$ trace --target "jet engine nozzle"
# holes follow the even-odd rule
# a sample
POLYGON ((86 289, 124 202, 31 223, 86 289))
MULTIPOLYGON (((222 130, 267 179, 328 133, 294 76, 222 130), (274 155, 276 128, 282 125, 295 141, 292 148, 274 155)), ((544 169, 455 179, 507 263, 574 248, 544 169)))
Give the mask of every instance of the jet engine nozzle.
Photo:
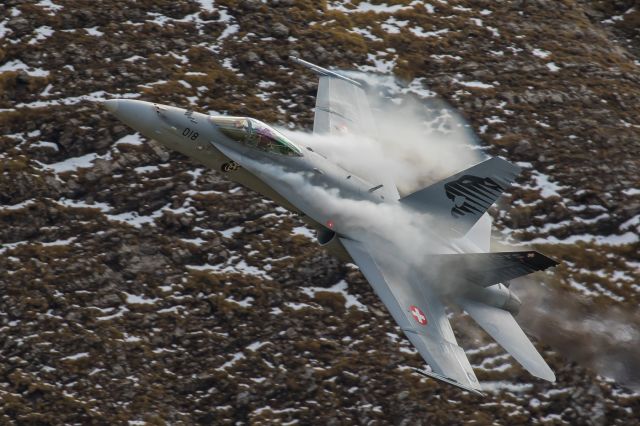
POLYGON ((342 260, 346 262, 353 262, 351 257, 346 250, 341 241, 337 233, 330 229, 323 227, 317 231, 317 238, 318 242, 322 247, 326 249, 335 256, 342 260))
POLYGON ((505 310, 516 316, 519 312, 522 302, 511 290, 501 283, 488 287, 483 287, 475 286, 469 287, 465 293, 465 297, 497 308, 505 310))
POLYGON ((332 242, 336 236, 335 232, 327 228, 320 228, 317 233, 317 237, 318 243, 322 246, 324 246, 332 242))
POLYGON ((503 309, 509 312, 514 316, 518 316, 522 302, 513 292, 509 290, 509 293, 507 299, 503 305, 503 309))

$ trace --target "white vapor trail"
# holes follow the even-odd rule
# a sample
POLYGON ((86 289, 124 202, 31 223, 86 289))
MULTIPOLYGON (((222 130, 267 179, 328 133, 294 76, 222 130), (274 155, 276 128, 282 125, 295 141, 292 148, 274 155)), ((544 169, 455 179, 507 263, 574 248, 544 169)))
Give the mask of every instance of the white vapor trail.
POLYGON ((379 176, 386 175, 392 178, 401 194, 406 195, 479 162, 483 160, 483 156, 468 126, 453 109, 437 98, 419 100, 414 96, 403 94, 399 86, 392 88, 393 99, 384 98, 379 95, 383 90, 382 84, 389 85, 388 78, 366 75, 367 82, 379 82, 381 86, 373 86, 367 91, 376 127, 365 134, 318 135, 297 131, 283 131, 293 140, 312 147, 348 170, 375 184, 379 182, 379 176))

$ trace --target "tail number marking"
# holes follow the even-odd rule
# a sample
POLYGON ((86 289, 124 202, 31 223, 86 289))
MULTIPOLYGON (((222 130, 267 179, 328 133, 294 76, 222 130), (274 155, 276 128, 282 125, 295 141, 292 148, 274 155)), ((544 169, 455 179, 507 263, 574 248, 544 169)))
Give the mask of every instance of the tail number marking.
POLYGON ((189 128, 185 128, 182 133, 183 136, 189 139, 194 141, 198 138, 199 134, 199 133, 194 131, 189 128))

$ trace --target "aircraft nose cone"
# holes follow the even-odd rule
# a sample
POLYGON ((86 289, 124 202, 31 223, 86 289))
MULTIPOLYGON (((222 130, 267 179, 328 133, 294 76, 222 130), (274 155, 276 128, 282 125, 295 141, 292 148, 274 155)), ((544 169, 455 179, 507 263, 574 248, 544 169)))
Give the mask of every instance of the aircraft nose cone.
POLYGON ((113 100, 108 100, 104 101, 103 105, 105 109, 106 109, 112 113, 115 113, 118 109, 119 101, 116 99, 111 99, 113 100))
POLYGON ((130 127, 148 137, 153 138, 157 136, 159 128, 163 127, 159 115, 154 107, 154 104, 148 102, 137 100, 120 98, 105 100, 103 103, 104 108, 114 115, 118 119, 130 127))

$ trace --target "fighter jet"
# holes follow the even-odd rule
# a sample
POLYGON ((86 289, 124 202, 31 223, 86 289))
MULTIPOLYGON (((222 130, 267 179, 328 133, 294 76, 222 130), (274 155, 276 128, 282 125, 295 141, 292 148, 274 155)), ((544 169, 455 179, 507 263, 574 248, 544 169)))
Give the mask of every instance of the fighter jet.
MULTIPOLYGON (((317 231, 317 242, 342 260, 356 264, 399 326, 429 366, 416 372, 480 395, 482 388, 463 350, 457 343, 445 309, 446 304, 456 305, 467 313, 532 375, 553 382, 555 375, 513 318, 522 303, 509 288, 509 280, 557 265, 555 261, 535 251, 490 252, 491 219, 487 212, 520 172, 518 167, 498 157, 489 159, 401 198, 393 181, 382 173, 377 181, 353 173, 329 158, 320 149, 291 140, 278 130, 254 118, 203 114, 187 109, 130 99, 112 99, 104 102, 105 108, 138 132, 184 155, 269 198, 300 217, 317 231), (415 234, 424 243, 406 247, 409 242, 394 231, 394 221, 406 219, 414 224, 415 234), (344 210, 343 205, 357 206, 344 210)), ((329 70, 297 58, 291 58, 297 63, 310 69, 319 76, 313 133, 338 137, 346 132, 356 135, 375 128, 375 122, 363 85, 341 72, 329 70)))

